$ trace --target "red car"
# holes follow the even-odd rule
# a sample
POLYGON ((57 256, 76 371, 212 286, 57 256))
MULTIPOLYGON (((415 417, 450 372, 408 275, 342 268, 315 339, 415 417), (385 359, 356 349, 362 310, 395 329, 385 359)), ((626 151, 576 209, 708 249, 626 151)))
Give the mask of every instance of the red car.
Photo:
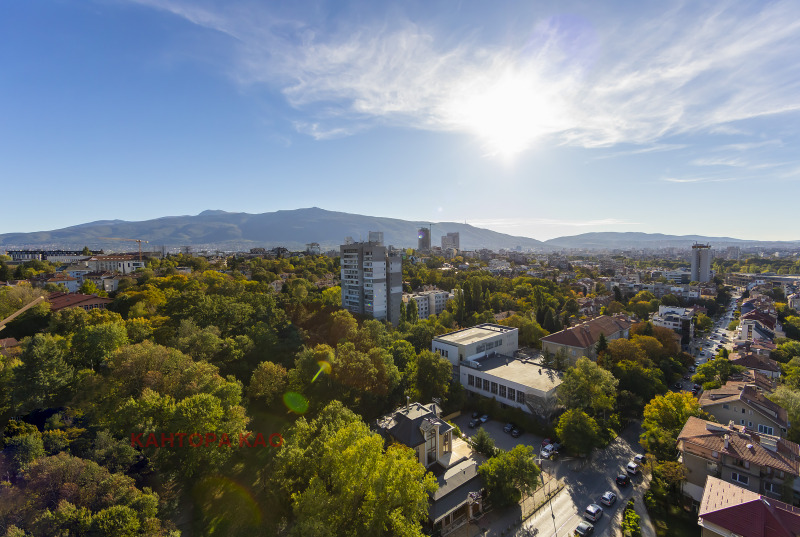
POLYGON ((541 446, 543 448, 548 445, 552 443, 551 439, 549 438, 547 438, 543 440, 541 446))

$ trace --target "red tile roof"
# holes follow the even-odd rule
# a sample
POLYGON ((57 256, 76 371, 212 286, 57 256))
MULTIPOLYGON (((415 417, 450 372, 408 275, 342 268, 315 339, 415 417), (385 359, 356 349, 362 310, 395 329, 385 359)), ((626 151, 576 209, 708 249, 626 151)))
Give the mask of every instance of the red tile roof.
POLYGON ((748 355, 730 360, 731 364, 743 366, 749 369, 755 369, 776 372, 780 372, 781 370, 779 365, 776 361, 764 356, 753 354, 748 354, 748 355))
POLYGON ((541 338, 542 341, 573 347, 582 348, 587 348, 596 344, 599 339, 601 333, 608 336, 630 328, 633 323, 626 318, 619 316, 610 317, 605 315, 541 338))
POLYGON ((108 298, 100 297, 93 295, 88 295, 77 293, 63 293, 57 292, 49 295, 47 299, 51 307, 51 311, 57 311, 71 307, 80 307, 92 305, 101 305, 104 307, 113 301, 108 298))
POLYGON ((704 527, 710 523, 742 537, 796 537, 800 532, 800 509, 791 506, 780 501, 765 497, 753 492, 715 477, 708 476, 698 514, 700 525, 704 527))

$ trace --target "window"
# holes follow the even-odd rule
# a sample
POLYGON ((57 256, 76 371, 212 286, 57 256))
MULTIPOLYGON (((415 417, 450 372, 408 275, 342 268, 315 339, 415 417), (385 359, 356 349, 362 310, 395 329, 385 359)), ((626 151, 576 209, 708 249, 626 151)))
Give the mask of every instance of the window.
POLYGON ((759 424, 758 429, 759 433, 765 434, 772 435, 774 434, 774 430, 773 427, 766 426, 759 424))
POLYGON ((507 393, 505 385, 500 385, 499 388, 499 396, 505 398, 507 393))
POLYGON ((728 404, 724 404, 722 405, 723 409, 730 409, 730 405, 728 404))
POLYGON ((733 481, 736 481, 742 484, 747 485, 749 484, 749 476, 743 475, 733 471, 731 477, 733 481))
POLYGON ((497 394, 498 392, 498 384, 495 382, 491 382, 491 393, 493 394, 497 394))
POLYGON ((733 410, 734 412, 738 412, 738 410, 736 406, 733 406, 733 410))
POLYGON ((753 427, 753 422, 751 421, 748 422, 748 427, 751 428, 753 427))
POLYGON ((515 389, 511 388, 508 388, 508 399, 511 401, 515 401, 515 389))
POLYGON ((716 451, 712 451, 712 457, 715 458, 719 458, 719 453, 716 451))
POLYGON ((472 374, 468 375, 468 385, 471 386, 475 386, 475 378, 472 374))
POLYGON ((483 379, 483 390, 488 392, 490 389, 490 381, 486 379, 483 379))
POLYGON ((740 420, 740 424, 744 426, 745 425, 746 425, 745 421, 746 420, 742 419, 740 420))
POLYGON ((522 392, 518 391, 517 394, 517 402, 525 404, 525 394, 522 392))
POLYGON ((766 482, 764 484, 764 489, 766 492, 777 493, 775 494, 780 494, 780 485, 772 483, 766 482))
POLYGON ((744 408, 742 408, 742 414, 745 414, 746 413, 746 409, 744 408))

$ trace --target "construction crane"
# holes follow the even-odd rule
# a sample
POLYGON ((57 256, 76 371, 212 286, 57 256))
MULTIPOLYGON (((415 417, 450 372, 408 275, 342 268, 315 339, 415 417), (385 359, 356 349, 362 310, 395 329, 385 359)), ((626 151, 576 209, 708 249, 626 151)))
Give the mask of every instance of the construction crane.
POLYGON ((18 316, 34 306, 45 300, 45 297, 40 296, 15 312, 8 317, 4 319, 0 320, 0 331, 4 328, 6 324, 18 316))
POLYGON ((103 237, 99 237, 98 240, 114 240, 125 241, 136 242, 138 243, 139 259, 140 263, 142 260, 142 252, 141 245, 144 241, 147 245, 148 241, 140 239, 121 238, 103 237))

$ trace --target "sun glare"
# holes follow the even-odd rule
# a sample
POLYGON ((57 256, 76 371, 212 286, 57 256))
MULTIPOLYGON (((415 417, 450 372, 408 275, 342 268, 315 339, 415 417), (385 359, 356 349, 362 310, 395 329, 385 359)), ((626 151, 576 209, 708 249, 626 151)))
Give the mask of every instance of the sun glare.
POLYGON ((499 78, 466 84, 459 89, 460 95, 451 100, 448 112, 454 125, 474 134, 483 142, 488 155, 508 159, 531 147, 543 135, 559 130, 559 124, 563 118, 559 98, 545 83, 532 74, 508 70, 499 78))

